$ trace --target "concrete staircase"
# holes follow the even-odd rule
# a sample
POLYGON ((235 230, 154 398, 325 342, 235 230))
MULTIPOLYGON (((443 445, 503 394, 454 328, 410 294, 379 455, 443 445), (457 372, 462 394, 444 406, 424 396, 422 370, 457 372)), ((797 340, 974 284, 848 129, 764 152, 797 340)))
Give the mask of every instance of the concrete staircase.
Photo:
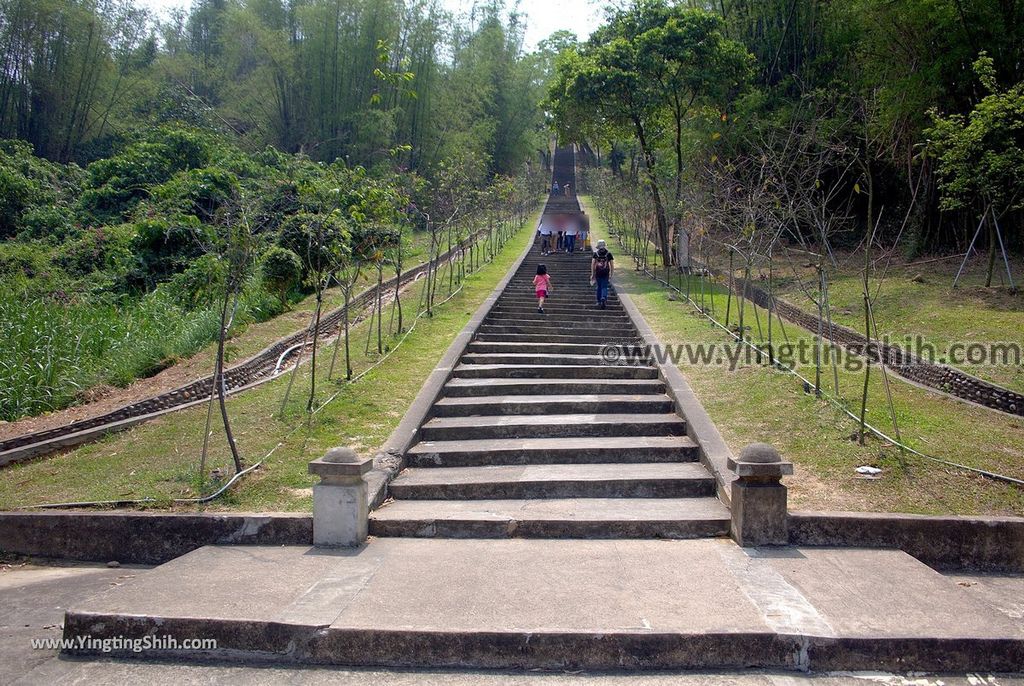
MULTIPOLYGON (((1014 671, 1024 664, 1024 626, 1008 613, 900 551, 817 548, 743 549, 727 539, 729 512, 714 496, 716 487, 654 365, 605 364, 600 350, 608 343, 638 343, 637 333, 614 292, 605 311, 594 308, 587 254, 540 256, 536 247, 524 260, 462 356, 406 455, 407 468, 390 484, 391 500, 371 514, 370 532, 379 538, 357 548, 311 548, 307 546, 205 546, 67 609, 64 624, 65 653, 109 657, 222 660, 401 667, 580 670, 707 669, 1014 671), (544 315, 537 313, 531 281, 542 258, 553 276, 553 292, 544 315), (198 651, 184 648, 183 639, 214 639, 217 648, 198 651), (174 637, 177 647, 133 648, 154 637, 174 637)), ((559 150, 555 160, 555 178, 571 173, 571 151, 559 150)))
POLYGON ((421 439, 406 455, 408 466, 389 487, 390 500, 371 515, 370 533, 377 536, 487 538, 689 538, 728 535, 729 513, 715 496, 714 478, 698 461, 698 447, 686 434, 686 420, 676 412, 654 365, 606 363, 600 354, 604 345, 639 343, 636 331, 614 292, 603 310, 595 307, 588 252, 542 256, 536 244, 494 305, 421 429, 421 439), (540 315, 531 282, 541 261, 552 276, 552 296, 540 315))

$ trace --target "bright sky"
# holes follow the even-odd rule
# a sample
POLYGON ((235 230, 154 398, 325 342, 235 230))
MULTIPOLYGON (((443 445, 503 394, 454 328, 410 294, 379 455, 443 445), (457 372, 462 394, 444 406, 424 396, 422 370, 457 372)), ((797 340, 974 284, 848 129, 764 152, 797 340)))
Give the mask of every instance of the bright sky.
MULTIPOLYGON (((518 5, 519 11, 526 16, 527 28, 525 37, 526 49, 531 51, 538 42, 557 30, 566 29, 575 33, 581 40, 586 39, 589 35, 600 23, 602 3, 598 0, 519 0, 518 5)), ((138 0, 139 4, 161 14, 167 9, 192 6, 191 0, 138 0)), ((472 6, 474 0, 441 0, 443 6, 457 13, 467 12, 472 6)), ((515 6, 515 0, 507 0, 507 7, 515 6)))

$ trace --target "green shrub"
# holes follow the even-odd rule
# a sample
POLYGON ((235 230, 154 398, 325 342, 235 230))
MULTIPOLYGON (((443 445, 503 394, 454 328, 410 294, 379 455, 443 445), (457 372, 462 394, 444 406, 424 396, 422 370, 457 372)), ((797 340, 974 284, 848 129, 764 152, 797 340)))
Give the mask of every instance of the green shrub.
POLYGON ((61 232, 70 226, 69 200, 77 191, 82 171, 73 165, 62 166, 34 156, 31 145, 23 141, 13 140, 0 140, 0 239, 26 233, 31 237, 41 237, 53 231, 61 232))
POLYGON ((215 255, 207 254, 196 259, 183 271, 173 276, 164 287, 175 296, 182 305, 190 309, 201 307, 209 307, 219 300, 223 291, 225 275, 224 265, 215 255))
POLYGON ((261 265, 263 280, 270 290, 277 294, 282 308, 286 306, 288 292, 299 283, 302 276, 302 263, 298 256, 291 250, 278 246, 272 246, 264 256, 261 265))
POLYGON ((192 261, 204 254, 204 245, 211 243, 210 227, 204 225, 194 217, 168 219, 154 217, 135 222, 131 248, 136 260, 135 280, 149 290, 188 267, 192 261))
POLYGON ((94 162, 87 168, 88 182, 79 204, 81 210, 90 224, 125 218, 141 199, 148 196, 151 187, 167 182, 176 172, 208 166, 215 143, 210 134, 178 126, 168 125, 147 132, 143 138, 127 146, 115 156, 94 162))
POLYGON ((218 210, 239 190, 239 180, 235 174, 216 167, 205 167, 179 172, 166 182, 153 188, 150 194, 157 210, 162 214, 170 216, 176 215, 193 216, 201 221, 208 222, 214 219, 218 210))

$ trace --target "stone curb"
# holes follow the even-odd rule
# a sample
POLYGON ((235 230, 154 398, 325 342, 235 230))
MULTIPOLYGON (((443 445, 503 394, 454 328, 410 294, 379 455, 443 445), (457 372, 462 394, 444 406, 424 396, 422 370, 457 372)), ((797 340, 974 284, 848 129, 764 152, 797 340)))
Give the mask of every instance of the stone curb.
MULTIPOLYGON (((714 476, 717 484, 718 497, 728 506, 730 502, 730 489, 737 476, 728 468, 728 464, 734 457, 714 423, 679 369, 674 365, 655 359, 660 378, 665 382, 668 394, 676 403, 677 409, 686 421, 686 434, 698 444, 702 462, 714 476)), ((620 301, 644 342, 651 349, 662 345, 627 293, 616 288, 620 301)))
POLYGON ((312 517, 307 514, 276 513, 210 514, 160 514, 156 513, 47 511, 43 512, 0 512, 0 552, 83 561, 160 564, 207 545, 312 545, 312 517))
POLYGON ((721 632, 700 634, 630 631, 593 633, 556 631, 484 632, 441 629, 401 630, 335 627, 268 621, 124 615, 69 611, 65 618, 64 637, 140 639, 157 635, 170 635, 178 639, 216 639, 217 649, 205 651, 131 651, 127 648, 103 654, 97 649, 64 649, 65 654, 134 658, 206 659, 227 662, 299 663, 417 668, 644 670, 661 669, 716 669, 759 668, 798 671, 866 670, 948 672, 1013 672, 1024 662, 1024 639, 921 636, 851 636, 833 637, 765 631, 721 632))
POLYGON ((441 395, 443 388, 485 318, 534 246, 536 234, 530 242, 452 342, 434 369, 425 381, 416 397, 393 432, 374 456, 374 468, 365 476, 368 486, 370 510, 375 509, 383 503, 387 496, 387 486, 405 466, 404 454, 418 441, 421 426, 429 417, 430 410, 441 395))
POLYGON ((789 539, 792 546, 828 546, 899 549, 936 569, 1024 572, 1024 517, 994 517, 934 516, 886 513, 792 511, 789 515, 789 539))

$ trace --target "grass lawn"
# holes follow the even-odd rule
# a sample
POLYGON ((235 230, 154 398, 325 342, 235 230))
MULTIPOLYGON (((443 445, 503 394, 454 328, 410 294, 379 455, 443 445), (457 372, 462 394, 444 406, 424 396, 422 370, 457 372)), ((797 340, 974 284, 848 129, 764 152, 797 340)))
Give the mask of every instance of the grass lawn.
MULTIPOLYGON (((273 451, 262 467, 213 504, 176 509, 262 511, 302 511, 311 509, 311 487, 315 479, 307 474, 307 463, 335 445, 351 446, 363 454, 370 454, 386 440, 455 336, 533 237, 534 216, 493 261, 465 279, 464 288, 448 302, 436 308, 434 318, 422 317, 404 343, 385 362, 352 385, 325 381, 333 347, 323 348, 318 358, 317 401, 338 395, 310 419, 304 411, 310 388, 309 365, 301 366, 283 416, 279 414, 288 381, 285 377, 228 399, 234 432, 245 460, 251 464, 273 451)), ((196 474, 206 418, 206 406, 173 413, 102 441, 59 455, 6 468, 0 491, 0 508, 7 509, 30 504, 90 500, 157 498, 156 507, 166 507, 170 498, 191 497, 213 489, 196 474)), ((378 360, 374 340, 367 355, 364 350, 370 329, 368 320, 352 330, 353 367, 357 374, 378 360)), ((215 412, 208 468, 219 466, 225 474, 231 474, 230 456, 215 412)), ((408 327, 424 280, 403 296, 408 327)), ((438 287, 438 300, 447 297, 446 275, 443 271, 438 287)), ((296 329, 294 321, 282 326, 282 334, 296 329)), ((344 367, 340 354, 335 371, 344 367)))
MULTIPOLYGON (((1024 489, 909 455, 879 440, 868 438, 864 447, 851 439, 857 424, 832 405, 805 392, 796 377, 752 362, 731 370, 726 366, 692 363, 684 357, 678 364, 735 454, 749 442, 764 441, 774 444, 795 465, 796 475, 787 479, 793 509, 909 512, 933 514, 1024 514, 1024 489), (860 479, 854 470, 864 464, 883 468, 880 479, 860 479)), ((1024 420, 943 397, 894 379, 890 383, 897 422, 905 443, 928 455, 1024 479, 1024 420)), ((729 337, 677 296, 671 296, 663 286, 633 271, 631 258, 621 254, 615 280, 618 288, 629 294, 664 344, 728 343, 729 337)), ((868 422, 891 434, 892 421, 880 372, 876 366, 870 374, 868 422)), ((839 370, 839 394, 851 410, 858 408, 864 372, 839 370)), ((785 326, 790 343, 811 343, 813 335, 786 322, 785 326)), ((719 288, 713 300, 720 319, 725 311, 726 290, 719 288)), ((598 235, 607 235, 607 229, 595 215, 591 226, 598 235)), ((827 391, 834 391, 831 368, 822 383, 827 391)), ((747 308, 745 321, 757 332, 753 311, 747 308)), ((777 323, 773 327, 776 342, 782 337, 777 323)), ((813 369, 802 368, 800 373, 813 378, 813 369)), ((762 310, 760 316, 763 329, 768 327, 762 310)), ((618 243, 611 239, 610 246, 614 253, 618 243)))
MULTIPOLYGON (((893 258, 873 306, 879 332, 901 342, 905 336, 921 336, 933 345, 939 355, 945 356, 952 342, 1011 342, 1024 346, 1024 291, 1011 292, 1005 282, 1005 270, 996 274, 993 288, 984 288, 987 255, 972 257, 956 289, 950 287, 963 258, 957 258, 918 264, 903 264, 898 256, 893 258)), ((829 291, 834 321, 862 332, 864 327, 862 286, 863 254, 841 254, 836 256, 839 267, 830 274, 829 291)), ((799 284, 813 284, 816 277, 801 261, 782 258, 776 268, 779 278, 778 293, 794 305, 816 314, 816 308, 799 284)), ((955 365, 972 375, 1024 393, 1024 360, 1017 364, 995 365, 974 365, 966 363, 955 365)), ((1010 262, 1016 285, 1024 285, 1024 259, 1010 262)), ((883 261, 877 266, 876 275, 880 276, 885 266, 883 261)), ((872 278, 872 290, 878 288, 879 278, 872 278)), ((1001 270, 1003 266, 1001 258, 996 267, 1001 270)))

